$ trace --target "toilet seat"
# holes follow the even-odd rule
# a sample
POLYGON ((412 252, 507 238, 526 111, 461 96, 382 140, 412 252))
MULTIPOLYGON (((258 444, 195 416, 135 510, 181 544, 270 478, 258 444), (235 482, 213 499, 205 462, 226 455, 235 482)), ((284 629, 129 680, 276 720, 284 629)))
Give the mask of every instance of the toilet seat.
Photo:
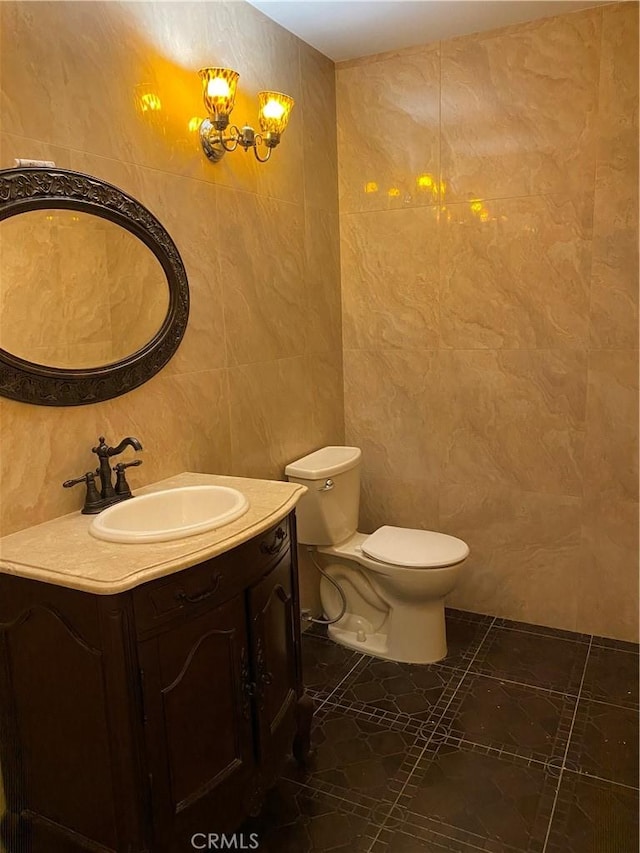
POLYGON ((469 553, 469 548, 465 542, 453 536, 431 531, 390 526, 383 526, 364 539, 360 546, 364 554, 383 563, 410 568, 435 568, 453 565, 465 559, 469 553))

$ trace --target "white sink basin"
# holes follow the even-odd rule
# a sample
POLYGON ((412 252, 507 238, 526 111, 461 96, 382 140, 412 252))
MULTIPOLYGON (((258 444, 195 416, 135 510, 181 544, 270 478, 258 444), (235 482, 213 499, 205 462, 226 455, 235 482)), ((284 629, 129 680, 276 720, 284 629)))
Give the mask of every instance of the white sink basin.
POLYGON ((99 539, 123 543, 149 543, 174 540, 213 530, 240 518, 249 508, 249 501, 242 493, 232 488, 213 485, 200 485, 164 490, 126 500, 103 511, 92 522, 89 528, 90 534, 99 539))

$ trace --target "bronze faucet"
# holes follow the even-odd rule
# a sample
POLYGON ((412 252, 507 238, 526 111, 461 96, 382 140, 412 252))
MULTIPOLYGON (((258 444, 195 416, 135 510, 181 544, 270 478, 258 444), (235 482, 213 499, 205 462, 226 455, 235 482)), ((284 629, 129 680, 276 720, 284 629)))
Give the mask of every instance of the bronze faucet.
POLYGON ((98 445, 91 449, 99 458, 99 466, 95 472, 88 472, 76 479, 68 480, 63 483, 63 488, 69 488, 83 481, 87 487, 85 502, 82 510, 82 514, 96 514, 112 504, 130 498, 132 494, 124 473, 126 468, 142 465, 142 460, 137 460, 127 463, 117 463, 114 469, 116 473, 115 488, 112 481, 112 472, 109 460, 113 456, 119 455, 128 445, 137 451, 142 450, 142 444, 134 437, 125 437, 116 447, 109 447, 105 441, 105 436, 100 436, 98 445), (98 492, 95 481, 96 474, 100 479, 100 492, 98 492))

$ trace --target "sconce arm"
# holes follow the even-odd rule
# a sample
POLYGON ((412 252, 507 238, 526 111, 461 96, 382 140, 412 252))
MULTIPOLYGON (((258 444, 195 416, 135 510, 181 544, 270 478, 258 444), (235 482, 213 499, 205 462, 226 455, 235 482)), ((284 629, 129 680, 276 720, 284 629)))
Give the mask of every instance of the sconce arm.
POLYGON ((236 149, 238 144, 238 140, 233 137, 221 137, 219 142, 222 146, 226 152, 231 152, 236 149))
POLYGON ((253 149, 255 157, 258 161, 262 163, 267 162, 270 158, 273 148, 273 146, 266 148, 266 156, 263 157, 260 155, 258 145, 260 144, 264 144, 261 136, 256 136, 255 144, 253 149))
POLYGON ((204 119, 201 124, 199 131, 200 141, 204 152, 209 159, 214 162, 221 160, 225 153, 236 150, 239 141, 239 132, 237 127, 231 125, 229 136, 224 136, 222 131, 216 127, 214 123, 208 119, 204 119))
POLYGON ((226 152, 234 151, 239 145, 246 151, 252 148, 256 159, 261 163, 265 163, 270 159, 272 151, 280 142, 280 133, 269 132, 264 135, 257 133, 249 124, 239 128, 235 125, 229 126, 229 133, 225 136, 215 122, 206 119, 201 122, 199 133, 201 144, 205 154, 213 162, 219 162, 226 152), (266 153, 262 155, 259 148, 266 149, 266 153))

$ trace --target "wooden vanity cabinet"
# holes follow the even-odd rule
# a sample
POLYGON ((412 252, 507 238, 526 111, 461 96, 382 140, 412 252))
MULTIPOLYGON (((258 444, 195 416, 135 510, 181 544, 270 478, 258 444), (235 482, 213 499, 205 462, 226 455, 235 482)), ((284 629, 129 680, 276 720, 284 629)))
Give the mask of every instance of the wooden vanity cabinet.
POLYGON ((83 851, 170 853, 189 850, 194 832, 232 832, 248 814, 256 814, 292 747, 300 761, 308 754, 311 705, 302 690, 294 522, 293 514, 262 535, 212 560, 113 596, 95 595, 7 575, 0 575, 0 698, 2 762, 8 810, 3 821, 3 837, 9 853, 75 853, 83 851))

